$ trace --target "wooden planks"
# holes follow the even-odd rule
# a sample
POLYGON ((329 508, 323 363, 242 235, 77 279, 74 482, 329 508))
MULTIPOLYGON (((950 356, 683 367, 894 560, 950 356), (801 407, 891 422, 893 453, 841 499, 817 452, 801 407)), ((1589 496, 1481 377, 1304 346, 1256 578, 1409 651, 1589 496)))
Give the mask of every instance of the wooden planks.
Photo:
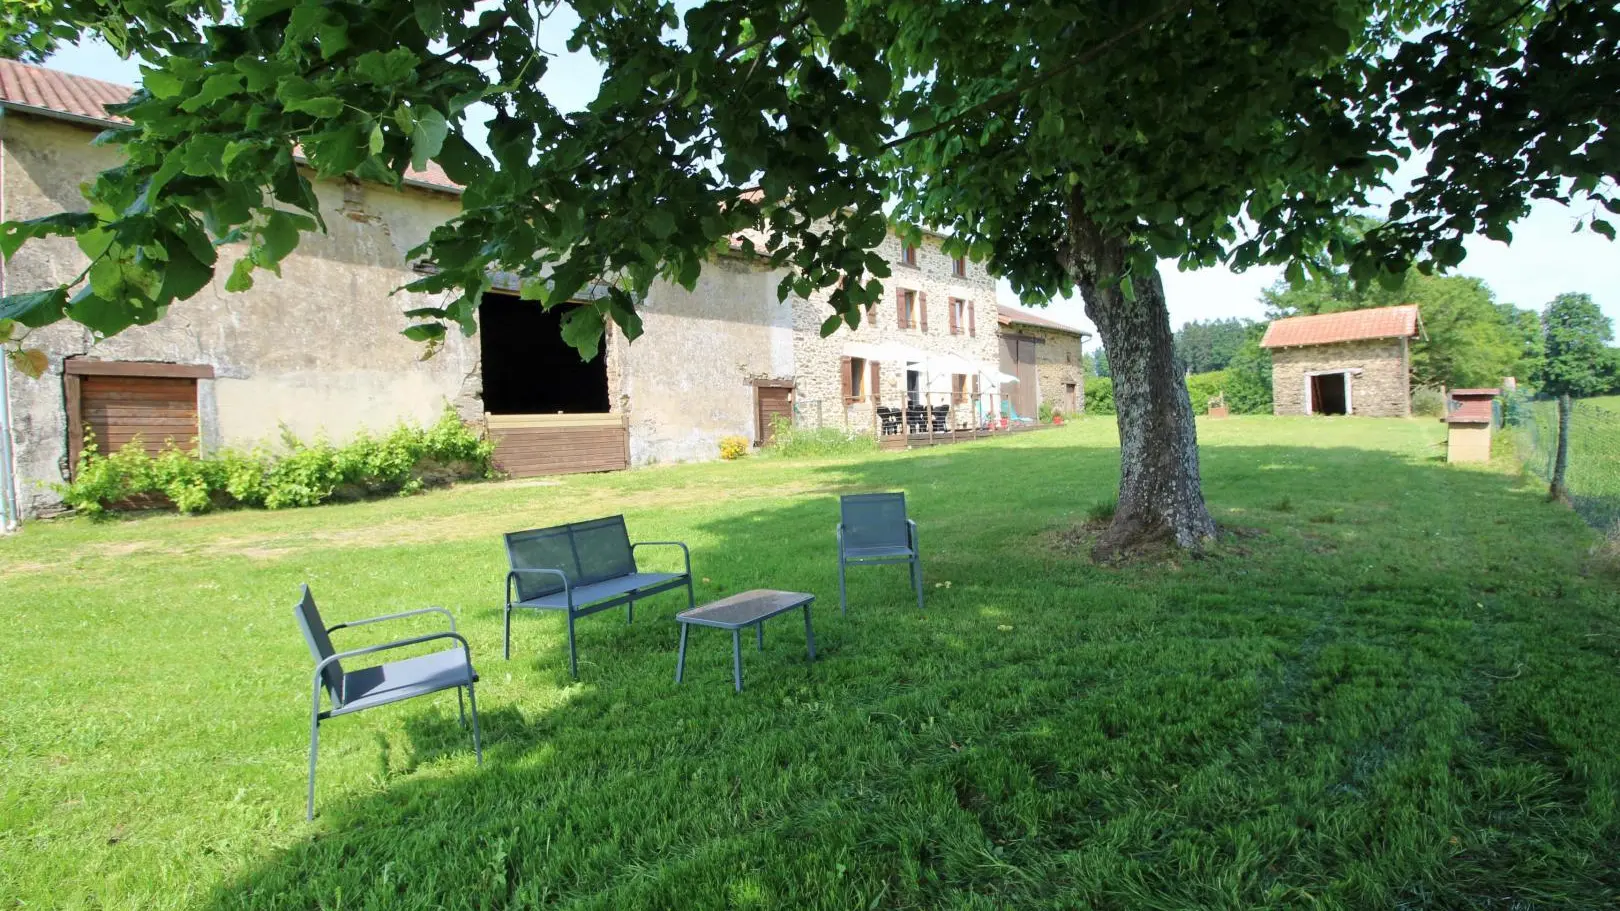
POLYGON ((85 424, 94 435, 98 450, 104 454, 116 451, 138 437, 145 451, 155 455, 163 449, 166 441, 171 439, 182 449, 195 450, 199 432, 196 379, 188 377, 131 376, 114 373, 86 373, 73 376, 78 393, 74 419, 80 425, 72 430, 75 437, 79 437, 85 424))
POLYGON ((774 423, 777 417, 791 423, 793 415, 792 397, 793 391, 792 386, 772 386, 758 385, 756 389, 756 444, 762 445, 771 441, 774 434, 774 423))
POLYGON ((497 468, 513 477, 518 477, 620 470, 628 468, 628 430, 622 415, 579 415, 575 416, 537 416, 547 418, 571 417, 579 419, 577 427, 554 420, 524 421, 522 416, 500 416, 500 423, 492 420, 489 428, 490 438, 495 444, 494 460, 497 468))

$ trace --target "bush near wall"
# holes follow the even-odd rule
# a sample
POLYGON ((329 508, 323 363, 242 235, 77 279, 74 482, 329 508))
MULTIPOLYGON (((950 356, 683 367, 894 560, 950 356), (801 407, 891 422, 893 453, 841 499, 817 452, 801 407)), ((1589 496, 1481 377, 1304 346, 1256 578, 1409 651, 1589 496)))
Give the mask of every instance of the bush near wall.
POLYGON ((1107 377, 1087 377, 1085 385, 1085 398, 1084 405, 1086 414, 1105 415, 1115 415, 1115 407, 1112 378, 1107 377))
POLYGON ((205 456, 178 448, 171 440, 157 456, 147 454, 136 439, 114 453, 100 454, 92 438, 88 438, 73 482, 55 487, 68 505, 94 516, 141 496, 162 495, 184 514, 234 506, 276 509, 394 494, 406 494, 464 479, 493 476, 493 444, 460 420, 449 408, 430 428, 403 423, 383 437, 363 433, 340 447, 322 438, 308 444, 286 432, 281 453, 260 446, 250 450, 227 449, 205 456))
POLYGON ((808 458, 841 456, 875 452, 878 448, 877 438, 870 433, 846 431, 831 427, 812 428, 794 424, 791 420, 779 416, 773 419, 771 440, 759 451, 762 456, 808 458))

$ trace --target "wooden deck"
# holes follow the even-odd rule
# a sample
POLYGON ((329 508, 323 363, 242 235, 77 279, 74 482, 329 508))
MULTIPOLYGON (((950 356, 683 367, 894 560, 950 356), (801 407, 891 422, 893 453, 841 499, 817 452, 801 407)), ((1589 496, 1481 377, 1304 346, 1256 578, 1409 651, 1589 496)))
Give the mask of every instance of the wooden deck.
POLYGON ((1036 431, 1052 426, 1035 423, 1017 423, 1003 429, 962 429, 933 433, 897 433, 880 436, 879 447, 885 450, 901 450, 919 447, 945 445, 976 440, 994 438, 1036 431))

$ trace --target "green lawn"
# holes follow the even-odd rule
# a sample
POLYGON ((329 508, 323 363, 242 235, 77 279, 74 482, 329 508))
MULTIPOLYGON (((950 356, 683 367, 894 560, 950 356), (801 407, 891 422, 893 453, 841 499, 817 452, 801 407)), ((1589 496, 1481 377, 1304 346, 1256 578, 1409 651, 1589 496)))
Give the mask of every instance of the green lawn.
MULTIPOLYGON (((1204 423, 1204 479, 1211 508, 1229 532, 1208 558, 1116 568, 1089 565, 1077 523, 1111 494, 1118 467, 1111 420, 944 449, 821 462, 753 461, 469 487, 412 498, 284 512, 39 523, 1 542, 0 907, 55 908, 1181 908, 1614 907, 1620 886, 1620 602, 1614 578, 1587 574, 1594 533, 1508 466, 1446 467, 1438 421, 1257 418, 1204 423), (815 591, 819 661, 807 669, 796 616, 769 626, 765 653, 745 652, 746 692, 731 693, 728 636, 695 629, 685 685, 674 685, 677 593, 643 604, 632 627, 615 611, 580 621, 581 681, 569 680, 560 617, 517 617, 513 661, 501 661, 501 531, 623 511, 636 538, 690 541, 702 599, 761 585, 815 591), (486 763, 476 767, 449 694, 338 719, 324 727, 318 818, 302 819, 310 661, 290 616, 299 582, 311 583, 331 621, 438 603, 457 614, 479 667, 486 763), (840 491, 905 488, 926 550, 929 610, 919 617, 899 566, 852 571, 850 615, 838 616, 832 530, 840 491)), ((368 627, 338 639, 347 648, 383 637, 368 627)))

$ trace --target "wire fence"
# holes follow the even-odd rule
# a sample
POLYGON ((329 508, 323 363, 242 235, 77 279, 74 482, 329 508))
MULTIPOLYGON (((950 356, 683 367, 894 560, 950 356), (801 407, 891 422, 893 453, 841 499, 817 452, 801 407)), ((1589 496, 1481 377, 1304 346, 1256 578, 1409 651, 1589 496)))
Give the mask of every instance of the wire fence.
MULTIPOLYGON (((1571 503, 1578 514, 1593 526, 1607 532, 1620 534, 1620 401, 1612 398, 1601 403, 1587 400, 1575 400, 1571 413, 1566 484, 1571 503)), ((1520 396, 1507 399, 1504 417, 1520 458, 1533 475, 1551 483, 1558 437, 1558 409, 1556 400, 1520 396)))

